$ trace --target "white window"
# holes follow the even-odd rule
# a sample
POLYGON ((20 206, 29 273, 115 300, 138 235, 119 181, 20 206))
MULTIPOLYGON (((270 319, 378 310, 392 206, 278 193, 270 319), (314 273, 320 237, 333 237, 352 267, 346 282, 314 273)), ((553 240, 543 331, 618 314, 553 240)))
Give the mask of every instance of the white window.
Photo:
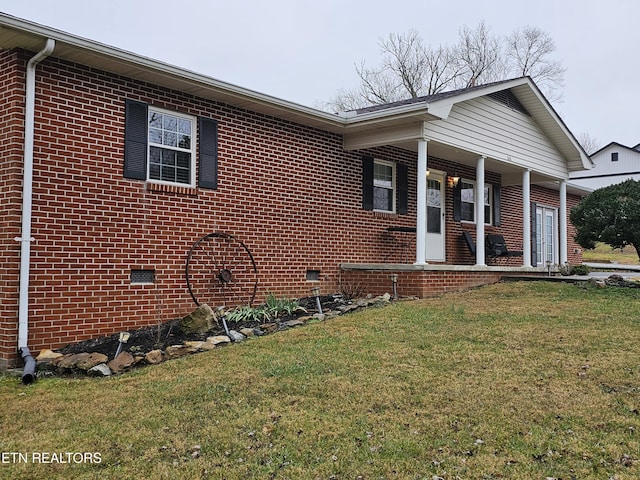
POLYGON ((374 160, 373 198, 373 209, 377 211, 390 212, 395 212, 395 163, 378 160, 374 160))
MULTIPOLYGON (((476 183, 468 180, 461 180, 461 221, 475 222, 475 189, 476 183)), ((484 218, 485 224, 492 224, 492 194, 490 185, 485 184, 484 189, 484 218)))
POLYGON ((177 184, 183 186, 195 186, 195 117, 165 111, 149 107, 148 118, 148 143, 149 149, 147 178, 152 181, 162 183, 177 184))

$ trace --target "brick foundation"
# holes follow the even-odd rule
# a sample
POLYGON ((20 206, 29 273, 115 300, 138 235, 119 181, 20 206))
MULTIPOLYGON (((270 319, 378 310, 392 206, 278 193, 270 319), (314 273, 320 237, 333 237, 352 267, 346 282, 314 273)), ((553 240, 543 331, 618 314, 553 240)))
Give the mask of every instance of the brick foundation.
MULTIPOLYGON (((376 295, 381 295, 385 293, 393 293, 393 286, 391 275, 397 275, 396 293, 400 297, 415 297, 424 298, 457 291, 462 291, 475 287, 499 282, 504 275, 522 270, 511 267, 498 267, 448 266, 379 265, 344 265, 341 275, 341 281, 345 289, 352 290, 357 287, 367 294, 376 295)), ((527 269, 527 273, 531 275, 543 275, 547 274, 541 269, 527 269)))

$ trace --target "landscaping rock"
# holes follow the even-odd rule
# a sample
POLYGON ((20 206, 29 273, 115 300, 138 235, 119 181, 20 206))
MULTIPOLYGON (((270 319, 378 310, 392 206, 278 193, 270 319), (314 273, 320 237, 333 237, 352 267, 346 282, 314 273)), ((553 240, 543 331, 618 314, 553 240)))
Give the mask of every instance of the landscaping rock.
POLYGON ((246 337, 242 334, 234 330, 230 330, 229 333, 230 338, 235 342, 240 342, 244 340, 245 340, 246 337))
POLYGON ((124 351, 119 354, 116 358, 110 361, 107 365, 111 370, 114 374, 120 373, 129 367, 134 364, 135 360, 133 356, 128 352, 124 351))
POLYGON ((213 343, 204 341, 186 341, 185 344, 186 345, 190 347, 195 351, 193 352, 200 351, 210 350, 216 347, 213 343))
MULTIPOLYGON (((170 346, 165 349, 165 354, 169 359, 181 357, 198 351, 198 348, 191 345, 183 344, 179 345, 174 345, 170 346)), ((199 343, 204 343, 203 341, 199 343)))
POLYGON ((188 334, 193 333, 205 333, 213 328, 216 317, 212 309, 208 305, 203 304, 190 314, 184 317, 180 320, 179 325, 182 331, 188 334))
POLYGON ((149 352, 145 355, 145 360, 148 364, 152 364, 153 365, 161 363, 164 359, 164 352, 161 350, 157 349, 149 352))
POLYGON ((215 345, 230 343, 232 341, 231 340, 228 336, 224 335, 217 335, 219 336, 207 337, 206 341, 215 345))
POLYGON ((304 325, 304 322, 298 319, 294 319, 292 320, 286 321, 282 323, 284 325, 291 328, 294 327, 304 325))
POLYGON ((261 325, 260 324, 260 328, 263 332, 268 333, 272 333, 277 331, 279 327, 277 323, 266 323, 261 325))
POLYGON ((597 288, 605 288, 607 284, 604 280, 593 277, 589 277, 588 284, 597 288))
POLYGON ((64 355, 61 357, 52 360, 51 364, 61 370, 70 370, 75 368, 78 362, 86 358, 91 354, 84 352, 83 353, 71 354, 64 355))
POLYGON ((78 360, 76 364, 76 368, 87 371, 96 366, 100 364, 104 364, 108 361, 108 357, 105 355, 100 353, 94 352, 89 354, 78 360))
POLYGON ((606 285, 611 286, 636 288, 640 286, 637 282, 633 281, 626 280, 625 278, 618 274, 611 274, 605 281, 606 285))
POLYGON ((36 362, 40 363, 41 362, 50 362, 55 359, 63 356, 64 355, 58 352, 55 352, 49 349, 43 349, 36 358, 36 362))
POLYGON ((88 375, 107 377, 112 375, 111 369, 106 365, 107 364, 101 363, 87 370, 88 375))
POLYGON ((250 328, 242 328, 240 331, 244 336, 249 337, 256 335, 255 330, 256 329, 250 328))
POLYGON ((361 306, 357 304, 346 304, 348 305, 343 305, 338 307, 338 310, 342 313, 346 313, 353 310, 360 308, 361 306))

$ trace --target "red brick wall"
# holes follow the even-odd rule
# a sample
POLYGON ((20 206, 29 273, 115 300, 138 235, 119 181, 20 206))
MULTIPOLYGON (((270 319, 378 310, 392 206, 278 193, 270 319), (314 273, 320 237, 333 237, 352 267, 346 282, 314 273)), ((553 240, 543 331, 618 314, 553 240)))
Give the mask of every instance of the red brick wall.
POLYGON ((0 51, 0 159, 1 163, 0 174, 0 368, 3 364, 2 359, 8 358, 16 354, 17 344, 17 317, 20 262, 19 257, 20 243, 15 240, 20 234, 22 188, 21 190, 23 139, 24 100, 24 71, 18 59, 19 55, 15 52, 0 51))
MULTIPOLYGON (((410 193, 408 215, 381 215, 361 209, 361 152, 344 153, 340 136, 201 99, 49 58, 38 66, 34 167, 33 234, 30 297, 30 347, 35 351, 175 318, 195 308, 183 277, 186 254, 197 239, 213 231, 229 232, 243 241, 253 253, 259 272, 258 302, 269 292, 296 297, 309 296, 311 287, 319 284, 324 293, 337 291, 339 262, 380 261, 393 246, 383 232, 387 225, 415 225, 415 186, 410 193), (218 190, 146 188, 145 182, 123 179, 124 103, 130 97, 163 108, 219 120, 219 186, 218 190), (152 285, 131 285, 130 269, 155 269, 156 283, 152 285), (320 282, 306 281, 307 269, 320 270, 320 282)), ((3 280, 14 284, 14 297, 2 304, 6 311, 2 344, 4 357, 15 351, 17 324, 15 288, 17 268, 3 270, 3 280)), ((377 156, 412 165, 415 154, 384 147, 371 152, 377 156)), ((10 247, 11 258, 18 257, 15 243, 3 241, 3 253, 10 247)), ((20 166, 22 152, 19 144, 14 162, 20 166)), ((11 207, 19 212, 20 204, 13 201, 11 207)), ((19 68, 24 68, 25 56, 21 56, 19 68)), ((18 88, 25 82, 18 78, 15 82, 18 88)), ((17 101, 24 102, 21 90, 17 101)))
MULTIPOLYGON (((224 231, 239 237, 252 252, 259 271, 258 303, 270 292, 293 297, 310 296, 310 287, 319 285, 323 293, 337 292, 340 279, 339 263, 380 263, 395 251, 396 239, 384 230, 390 225, 415 226, 415 153, 393 148, 377 148, 366 153, 409 165, 409 210, 407 215, 380 214, 361 209, 361 152, 344 152, 340 136, 50 58, 38 66, 34 168, 33 233, 30 297, 30 347, 35 351, 172 319, 194 309, 184 278, 185 256, 195 241, 209 232, 224 231), (219 186, 217 190, 156 188, 139 181, 123 178, 124 134, 124 107, 127 97, 161 108, 219 120, 219 186), (130 284, 130 269, 155 269, 156 281, 153 285, 130 284), (320 270, 320 282, 306 281, 306 270, 320 270)), ((11 113, 0 129, 7 142, 0 142, 3 164, 0 180, 3 212, 2 251, 2 317, 0 325, 0 358, 15 358, 17 323, 18 244, 12 240, 19 232, 24 68, 28 54, 0 52, 0 106, 11 113)), ((448 263, 458 262, 464 255, 459 234, 461 226, 452 222, 451 200, 447 199, 448 263)), ((429 167, 472 175, 474 169, 430 158, 429 167)), ((419 291, 427 292, 432 278, 411 276, 419 291)), ((454 276, 445 280, 463 286, 469 282, 454 276)), ((499 182, 499 176, 487 171, 487 180, 499 182)))

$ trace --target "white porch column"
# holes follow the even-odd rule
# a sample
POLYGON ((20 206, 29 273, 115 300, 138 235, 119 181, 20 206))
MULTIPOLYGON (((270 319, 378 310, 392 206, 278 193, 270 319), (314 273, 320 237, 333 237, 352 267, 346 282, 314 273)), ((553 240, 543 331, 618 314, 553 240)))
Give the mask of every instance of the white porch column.
POLYGON ((559 234, 560 252, 560 256, 559 261, 560 265, 564 265, 568 261, 567 242, 567 182, 564 180, 560 180, 560 196, 559 219, 559 226, 560 230, 559 234))
POLYGON ((531 213, 530 190, 530 170, 524 170, 522 176, 522 202, 523 224, 522 228, 523 248, 523 267, 531 267, 531 213))
POLYGON ((415 264, 426 264, 426 245, 427 223, 427 142, 426 138, 418 141, 418 154, 417 177, 417 207, 416 230, 416 260, 415 264))
POLYGON ((485 156, 477 158, 476 173, 475 206, 476 234, 476 265, 483 266, 485 265, 485 230, 484 226, 485 222, 484 207, 485 164, 485 156))

